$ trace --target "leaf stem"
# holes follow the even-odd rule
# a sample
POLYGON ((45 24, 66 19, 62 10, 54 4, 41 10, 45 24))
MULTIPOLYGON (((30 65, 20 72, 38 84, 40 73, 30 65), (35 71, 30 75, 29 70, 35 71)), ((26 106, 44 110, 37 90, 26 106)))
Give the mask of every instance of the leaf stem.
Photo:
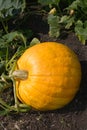
POLYGON ((18 104, 19 104, 16 93, 16 84, 14 79, 12 78, 13 83, 13 87, 14 97, 15 105, 15 107, 18 111, 18 104))
POLYGON ((6 55, 6 64, 8 61, 8 53, 9 55, 8 51, 8 47, 7 46, 6 55))
POLYGON ((1 22, 4 29, 7 35, 8 33, 8 26, 6 21, 6 27, 4 22, 2 18, 1 21, 1 22))

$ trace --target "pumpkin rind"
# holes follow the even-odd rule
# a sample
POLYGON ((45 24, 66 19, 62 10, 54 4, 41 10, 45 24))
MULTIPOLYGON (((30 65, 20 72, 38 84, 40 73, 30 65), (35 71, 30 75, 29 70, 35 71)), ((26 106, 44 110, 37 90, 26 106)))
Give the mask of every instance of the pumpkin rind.
POLYGON ((64 106, 70 102, 73 99, 79 88, 81 79, 81 68, 80 63, 77 57, 73 51, 66 46, 62 44, 54 42, 44 42, 46 43, 42 43, 35 45, 32 47, 26 50, 22 56, 19 59, 17 63, 17 67, 15 67, 19 70, 24 70, 28 72, 28 78, 24 80, 18 80, 16 81, 16 85, 17 95, 20 100, 28 105, 29 105, 39 110, 51 110, 60 108, 64 106))

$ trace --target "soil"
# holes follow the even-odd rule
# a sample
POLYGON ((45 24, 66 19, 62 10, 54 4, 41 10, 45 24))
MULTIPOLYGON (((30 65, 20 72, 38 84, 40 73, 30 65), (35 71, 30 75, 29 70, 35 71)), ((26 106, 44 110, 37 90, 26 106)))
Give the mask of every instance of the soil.
POLYGON ((79 92, 77 94, 71 103, 70 103, 66 106, 64 108, 53 111, 42 112, 40 111, 30 110, 29 112, 25 113, 13 114, 9 114, 5 116, 0 116, 0 130, 87 130, 87 85, 87 62, 87 46, 82 44, 75 35, 75 34, 71 32, 67 34, 66 32, 63 32, 62 36, 58 38, 50 38, 48 34, 48 26, 45 18, 41 15, 37 15, 33 16, 32 14, 27 20, 27 27, 28 27, 34 32, 34 36, 40 39, 41 42, 48 41, 53 41, 60 42, 67 45, 68 46, 76 53, 80 61, 82 69, 82 78, 79 92))

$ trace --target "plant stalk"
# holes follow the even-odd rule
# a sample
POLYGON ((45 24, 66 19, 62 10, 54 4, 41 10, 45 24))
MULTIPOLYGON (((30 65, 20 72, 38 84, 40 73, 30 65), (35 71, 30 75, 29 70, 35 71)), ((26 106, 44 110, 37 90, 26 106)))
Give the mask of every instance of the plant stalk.
POLYGON ((7 35, 8 33, 8 26, 5 26, 4 22, 1 18, 1 22, 4 29, 6 33, 7 35))

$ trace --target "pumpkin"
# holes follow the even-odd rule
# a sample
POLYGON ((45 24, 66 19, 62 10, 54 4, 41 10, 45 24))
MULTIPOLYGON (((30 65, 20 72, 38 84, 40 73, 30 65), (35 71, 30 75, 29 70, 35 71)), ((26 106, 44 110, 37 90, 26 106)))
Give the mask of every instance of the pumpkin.
POLYGON ((80 63, 75 53, 69 48, 67 46, 60 43, 52 42, 43 42, 45 43, 40 43, 33 46, 27 49, 22 56, 18 59, 16 69, 16 71, 19 71, 18 77, 16 79, 16 90, 19 100, 28 105, 31 106, 36 109, 41 110, 54 110, 60 108, 61 108, 70 102, 75 96, 75 95, 79 89, 81 78, 81 68, 80 63))

